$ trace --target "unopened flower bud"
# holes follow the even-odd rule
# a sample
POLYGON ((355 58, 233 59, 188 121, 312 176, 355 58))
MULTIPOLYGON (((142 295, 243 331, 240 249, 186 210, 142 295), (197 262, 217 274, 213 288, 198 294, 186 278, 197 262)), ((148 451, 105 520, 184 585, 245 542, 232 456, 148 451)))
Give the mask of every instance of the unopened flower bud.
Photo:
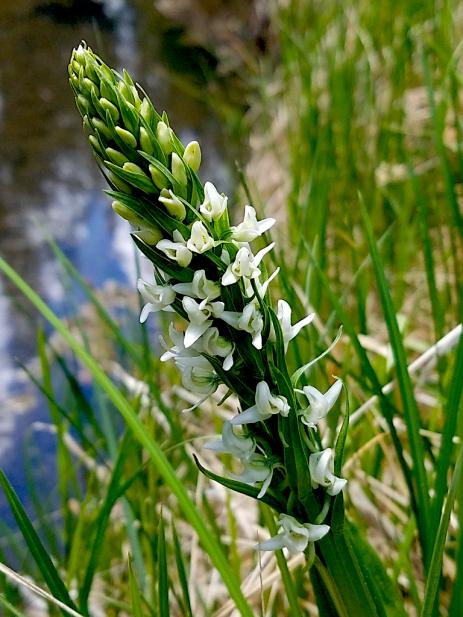
POLYGON ((105 98, 100 98, 99 102, 103 109, 109 111, 115 123, 118 120, 120 116, 119 112, 115 105, 105 98))
POLYGON ((125 163, 130 162, 128 158, 119 151, 112 148, 106 148, 106 153, 110 160, 117 165, 121 167, 125 164, 125 163))
POLYGON ((195 172, 197 172, 200 166, 201 162, 201 151, 199 143, 196 141, 191 141, 186 147, 183 155, 183 159, 186 164, 195 172))
POLYGON ((185 207, 181 201, 177 198, 171 190, 166 189, 162 189, 159 199, 165 206, 168 211, 170 215, 182 221, 186 218, 186 211, 185 207))
POLYGON ((163 240, 163 234, 161 230, 153 226, 152 228, 148 229, 143 229, 132 233, 137 236, 146 244, 153 246, 157 245, 159 241, 163 240))
POLYGON ((80 64, 84 66, 85 66, 86 62, 86 53, 84 48, 81 43, 76 50, 74 50, 73 56, 76 61, 80 64))
POLYGON ((92 148, 98 153, 100 157, 105 158, 105 153, 98 140, 94 135, 90 135, 88 138, 89 142, 90 143, 92 148))
POLYGON ((172 153, 173 149, 173 145, 171 139, 171 132, 169 127, 161 120, 157 125, 156 131, 156 135, 162 149, 165 154, 168 155, 172 153))
POLYGON ((153 165, 149 165, 149 169, 151 176, 153 182, 157 188, 161 190, 168 188, 170 183, 164 174, 158 169, 153 165))
POLYGON ((131 91, 128 86, 125 82, 121 80, 119 82, 117 87, 125 100, 132 103, 133 99, 133 96, 131 91))
POLYGON ((97 118, 93 118, 92 122, 96 130, 97 130, 109 140, 111 140, 112 136, 111 132, 105 123, 101 120, 97 118))
POLYGON ((118 215, 131 223, 138 225, 143 225, 146 221, 140 216, 130 208, 121 202, 116 200, 116 201, 112 202, 112 208, 118 215))
POLYGON ((172 155, 172 174, 178 181, 182 186, 187 186, 187 177, 184 165, 182 161, 178 155, 174 152, 172 155))
POLYGON ((137 141, 134 135, 130 132, 125 129, 121 128, 120 126, 116 126, 115 129, 118 135, 124 143, 130 147, 135 149, 137 146, 137 141))
POLYGON ((98 96, 99 92, 98 88, 94 82, 89 79, 90 78, 85 77, 83 80, 84 84, 90 93, 91 93, 92 89, 95 89, 95 92, 98 96))
POLYGON ((140 133, 139 140, 141 148, 144 152, 150 155, 152 155, 154 151, 151 141, 149 137, 148 133, 144 127, 140 127, 140 133))
POLYGON ((123 165, 122 170, 131 174, 131 176, 129 179, 130 183, 136 187, 149 194, 156 193, 157 191, 152 182, 148 177, 146 173, 137 165, 133 163, 129 162, 123 165))
POLYGON ((140 112, 141 116, 145 119, 148 124, 151 124, 152 114, 152 110, 147 98, 146 99, 145 97, 141 103, 140 112))
POLYGON ((76 99, 76 103, 78 107, 80 112, 84 115, 88 113, 90 104, 89 103, 89 102, 84 96, 79 94, 76 99))
POLYGON ((109 176, 111 181, 121 193, 130 194, 132 193, 132 187, 118 176, 114 172, 110 171, 109 176))

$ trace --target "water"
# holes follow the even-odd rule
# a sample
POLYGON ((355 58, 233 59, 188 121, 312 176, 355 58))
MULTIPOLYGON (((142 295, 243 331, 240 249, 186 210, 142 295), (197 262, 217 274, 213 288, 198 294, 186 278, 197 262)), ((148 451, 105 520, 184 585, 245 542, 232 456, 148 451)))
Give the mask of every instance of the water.
MULTIPOLYGON (((83 39, 112 66, 120 70, 125 67, 136 81, 144 84, 158 110, 167 109, 172 124, 183 143, 196 138, 203 144, 203 177, 216 183, 220 190, 228 191, 227 172, 217 119, 205 104, 193 99, 159 76, 159 56, 166 51, 165 31, 171 25, 156 15, 151 1, 137 1, 138 14, 126 0, 107 0, 96 7, 99 11, 90 18, 90 11, 96 9, 93 3, 76 0, 79 15, 69 9, 71 2, 47 3, 30 0, 0 3, 0 254, 40 294, 58 315, 63 316, 70 305, 58 266, 44 237, 44 229, 52 235, 62 250, 92 287, 100 289, 111 280, 135 290, 136 274, 128 223, 113 215, 109 199, 101 193, 104 183, 82 132, 81 121, 67 82, 67 65, 72 49, 83 39)), ((23 439, 32 422, 49 422, 48 409, 33 387, 21 375, 14 358, 26 363, 36 355, 36 315, 13 285, 3 276, 0 280, 0 463, 20 495, 27 502, 23 464, 23 439)), ((53 483, 53 435, 42 431, 35 439, 53 483)), ((0 519, 10 521, 11 517, 0 494, 0 519)))

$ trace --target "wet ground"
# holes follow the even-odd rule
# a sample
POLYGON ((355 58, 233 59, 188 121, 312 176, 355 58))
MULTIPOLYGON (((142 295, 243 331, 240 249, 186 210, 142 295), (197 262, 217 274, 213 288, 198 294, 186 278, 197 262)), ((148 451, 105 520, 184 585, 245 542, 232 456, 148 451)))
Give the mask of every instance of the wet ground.
MULTIPOLYGON (((104 184, 82 132, 81 122, 67 82, 67 65, 72 48, 83 39, 112 66, 118 69, 126 68, 135 80, 144 85, 158 110, 167 110, 172 125, 183 142, 198 138, 203 147, 202 177, 216 183, 220 190, 228 192, 228 169, 224 160, 219 123, 207 103, 188 95, 165 77, 169 70, 185 68, 187 80, 196 92, 207 82, 215 67, 215 58, 210 52, 199 47, 186 50, 178 45, 182 32, 156 12, 151 1, 107 0, 99 3, 83 0, 54 2, 16 0, 12 2, 0 2, 0 253, 61 317, 69 309, 69 300, 58 265, 46 241, 44 230, 50 233, 92 287, 100 289, 111 281, 135 290, 135 262, 127 224, 112 213, 109 200, 101 192, 104 184)), ((9 281, 0 277, 0 464, 24 499, 23 438, 32 421, 48 421, 48 410, 31 385, 21 377, 15 358, 27 363, 36 353, 36 315, 9 281)), ((53 465, 53 436, 45 434, 35 440, 46 465, 53 465)), ((0 520, 10 518, 0 495, 0 520)))

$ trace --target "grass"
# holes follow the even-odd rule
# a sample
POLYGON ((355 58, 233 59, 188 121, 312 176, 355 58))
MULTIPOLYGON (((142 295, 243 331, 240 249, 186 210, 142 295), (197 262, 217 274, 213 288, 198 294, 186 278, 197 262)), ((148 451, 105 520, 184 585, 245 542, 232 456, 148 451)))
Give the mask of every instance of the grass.
MULTIPOLYGON (((411 0, 376 3, 290 0, 286 3, 269 3, 270 25, 280 47, 280 59, 263 58, 259 74, 247 73, 249 110, 242 122, 242 142, 250 132, 254 147, 243 167, 253 205, 278 220, 276 249, 272 257, 281 270, 278 280, 281 294, 301 319, 311 306, 317 313, 314 329, 303 331, 290 348, 290 367, 294 370, 324 352, 342 324, 343 336, 327 357, 300 375, 300 382, 326 390, 334 375, 344 378, 352 414, 375 395, 377 401, 351 425, 346 439, 343 476, 349 478, 345 505, 350 524, 374 549, 361 548, 373 572, 379 555, 404 606, 384 603, 386 615, 459 615, 463 590, 463 551, 461 547, 462 481, 455 466, 462 437, 463 338, 412 375, 406 366, 463 320, 461 106, 460 102, 462 12, 459 3, 424 3, 411 0), (383 393, 383 386, 393 380, 397 386, 383 393)), ((235 603, 243 614, 316 614, 308 575, 302 573, 302 562, 264 555, 261 563, 250 549, 256 538, 246 534, 243 511, 271 531, 275 524, 266 505, 260 513, 251 500, 242 500, 198 479, 193 453, 204 463, 201 437, 216 432, 215 419, 231 409, 205 403, 200 413, 181 415, 183 392, 173 372, 162 372, 143 329, 131 340, 55 247, 64 271, 84 287, 114 348, 119 374, 137 380, 112 381, 95 361, 88 336, 77 320, 72 335, 3 263, 2 268, 53 323, 71 350, 57 358, 69 387, 65 404, 55 395, 50 347, 39 329, 38 352, 43 372, 38 384, 48 399, 57 437, 61 523, 58 529, 39 507, 34 525, 25 517, 3 477, 2 482, 22 523, 23 539, 4 534, 12 552, 21 556, 21 569, 38 583, 45 582, 54 596, 86 616, 97 605, 110 616, 122 610, 134 615, 229 615, 235 603), (87 401, 73 372, 74 354, 89 367, 94 380, 94 401, 87 401), (221 597, 216 570, 234 601, 221 597), (24 542, 36 561, 25 557, 24 542)), ((4 575, 0 579, 0 600, 7 615, 24 613, 17 589, 4 575)), ((333 418, 325 434, 333 443, 341 418, 333 418)), ((210 456, 204 465, 220 475, 222 467, 210 456)))

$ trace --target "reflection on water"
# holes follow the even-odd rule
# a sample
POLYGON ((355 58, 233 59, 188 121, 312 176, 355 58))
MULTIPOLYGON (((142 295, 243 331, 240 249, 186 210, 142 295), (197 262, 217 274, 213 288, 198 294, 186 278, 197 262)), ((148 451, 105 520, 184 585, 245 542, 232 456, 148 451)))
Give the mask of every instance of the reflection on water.
MULTIPOLYGON (((169 25, 155 13, 152 0, 137 1, 137 11, 125 0, 107 0, 99 4, 106 22, 81 12, 73 21, 73 10, 82 0, 44 3, 36 0, 0 2, 0 253, 52 307, 59 315, 64 314, 67 304, 66 292, 55 261, 44 237, 43 229, 47 230, 89 283, 99 289, 110 279, 134 288, 135 270, 132 245, 126 223, 113 215, 107 198, 101 193, 104 183, 83 136, 81 124, 67 81, 67 65, 72 48, 83 39, 111 65, 121 70, 124 65, 138 82, 145 84, 158 110, 167 109, 172 124, 184 143, 194 138, 202 141, 204 155, 203 176, 215 182, 220 189, 226 191, 226 168, 221 161, 220 133, 214 116, 204 103, 192 99, 158 76, 157 58, 163 44, 161 28, 166 29, 169 25)), ((11 446, 21 443, 23 432, 33 419, 47 419, 45 405, 30 411, 31 386, 18 378, 14 357, 27 362, 36 352, 34 319, 30 319, 31 309, 10 282, 3 278, 0 282, 0 465, 11 470, 16 487, 21 484, 21 448, 11 446)), ((54 442, 52 436, 45 436, 44 441, 54 442)), ((86 11, 93 2, 85 0, 86 11)))

